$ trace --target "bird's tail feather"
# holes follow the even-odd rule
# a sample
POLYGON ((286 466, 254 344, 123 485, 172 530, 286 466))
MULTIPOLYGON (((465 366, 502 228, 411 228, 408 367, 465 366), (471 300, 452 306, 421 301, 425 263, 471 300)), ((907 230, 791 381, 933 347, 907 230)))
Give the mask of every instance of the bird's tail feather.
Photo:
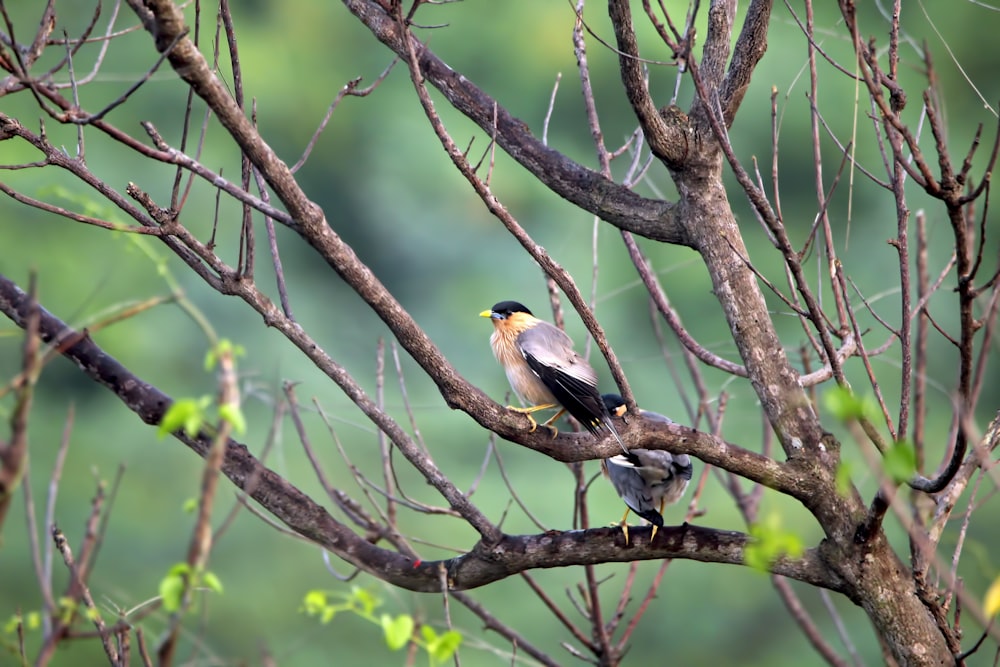
POLYGON ((628 455, 628 450, 625 446, 609 416, 606 416, 602 418, 604 424, 612 434, 619 443, 624 453, 628 455))

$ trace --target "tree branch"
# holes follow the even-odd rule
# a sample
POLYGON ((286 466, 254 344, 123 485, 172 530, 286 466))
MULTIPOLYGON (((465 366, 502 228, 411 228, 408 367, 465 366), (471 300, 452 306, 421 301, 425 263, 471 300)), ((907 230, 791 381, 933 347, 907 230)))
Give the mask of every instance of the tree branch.
MULTIPOLYGON (((644 537, 649 528, 633 529, 631 545, 626 547, 619 527, 516 536, 504 535, 490 543, 481 540, 469 553, 441 562, 448 573, 449 586, 457 590, 476 588, 530 569, 669 558, 679 558, 726 564, 743 564, 749 535, 686 525, 660 529, 655 545, 644 537)), ((339 522, 302 491, 258 461, 245 446, 229 438, 220 470, 237 486, 295 532, 350 563, 395 586, 422 592, 440 592, 439 563, 422 561, 375 546, 339 522)), ((61 353, 76 364, 87 376, 112 391, 146 424, 157 425, 173 401, 170 397, 133 374, 87 336, 79 334, 39 305, 39 337, 46 343, 61 346, 61 353)), ((797 558, 780 557, 772 564, 773 573, 839 592, 845 592, 844 581, 830 571, 814 549, 797 558)), ((31 298, 6 277, 0 275, 0 311, 20 327, 26 327, 31 298)), ((180 432, 172 434, 203 458, 212 446, 212 435, 203 432, 193 439, 180 432)), ((746 451, 747 456, 766 458, 746 451)))
POLYGON ((726 127, 731 127, 744 96, 749 86, 752 74, 767 49, 767 34, 774 0, 752 0, 745 16, 742 30, 736 42, 730 64, 720 91, 720 102, 726 127))
MULTIPOLYGON (((678 222, 676 207, 672 203, 644 198, 600 174, 569 159, 534 136, 524 122, 512 116, 509 111, 459 72, 452 69, 422 44, 414 43, 413 47, 419 56, 421 72, 428 82, 440 91, 451 105, 474 122, 514 159, 551 190, 572 203, 617 227, 651 239, 675 244, 688 245, 678 222)), ((389 15, 376 0, 344 0, 344 4, 379 40, 400 57, 407 58, 409 49, 394 17, 389 15)))

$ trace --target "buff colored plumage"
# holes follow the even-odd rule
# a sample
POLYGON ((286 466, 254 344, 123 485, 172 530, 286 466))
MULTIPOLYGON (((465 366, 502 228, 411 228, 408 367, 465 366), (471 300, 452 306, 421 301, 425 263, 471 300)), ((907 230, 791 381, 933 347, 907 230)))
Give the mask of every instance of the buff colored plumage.
POLYGON ((479 315, 491 319, 495 328, 490 340, 495 356, 504 369, 513 391, 527 407, 513 409, 526 413, 532 422, 532 432, 537 426, 531 413, 545 409, 560 408, 558 413, 543 424, 557 432, 551 424, 566 411, 596 436, 603 427, 610 431, 626 451, 597 388, 597 375, 593 368, 573 350, 573 341, 563 331, 551 324, 537 318, 523 305, 514 301, 502 301, 479 315))

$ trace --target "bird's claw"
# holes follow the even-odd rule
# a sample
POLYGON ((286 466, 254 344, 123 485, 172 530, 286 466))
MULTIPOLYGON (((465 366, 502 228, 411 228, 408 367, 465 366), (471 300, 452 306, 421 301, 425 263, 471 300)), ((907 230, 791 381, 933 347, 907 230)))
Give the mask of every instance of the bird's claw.
POLYGON ((538 425, 537 422, 532 415, 528 413, 524 413, 527 418, 528 418, 530 423, 531 423, 531 427, 528 431, 528 433, 532 433, 536 431, 538 425))
MULTIPOLYGON (((507 406, 507 409, 520 413, 527 417, 531 425, 527 433, 532 433, 536 431, 539 423, 534 418, 532 413, 539 410, 555 407, 552 403, 528 408, 513 406, 507 406)), ((554 426, 552 426, 552 422, 562 414, 561 410, 556 416, 541 424, 550 430, 554 439, 558 434, 558 429, 554 426)))

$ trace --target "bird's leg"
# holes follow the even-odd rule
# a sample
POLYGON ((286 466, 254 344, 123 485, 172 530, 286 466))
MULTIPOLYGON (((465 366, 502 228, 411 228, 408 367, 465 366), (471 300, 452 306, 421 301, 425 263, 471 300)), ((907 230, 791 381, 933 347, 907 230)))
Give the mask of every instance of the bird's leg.
MULTIPOLYGON (((545 404, 528 407, 507 406, 507 409, 524 414, 528 418, 531 423, 531 427, 529 433, 534 432, 537 428, 538 424, 532 415, 532 413, 537 411, 554 408, 556 404, 545 404)), ((546 427, 550 425, 545 422, 546 427)))
MULTIPOLYGON (((653 524, 652 529, 650 541, 652 543, 659 527, 655 524, 653 524)), ((663 513, 665 505, 665 498, 660 498, 659 510, 661 517, 663 513)))
POLYGON ((630 512, 630 508, 627 507, 620 524, 624 537, 627 546, 629 542, 629 535, 628 531, 627 518, 630 512))
POLYGON ((552 438, 556 437, 558 434, 558 429, 552 424, 566 412, 565 408, 561 408, 553 417, 542 424, 552 431, 552 438))

